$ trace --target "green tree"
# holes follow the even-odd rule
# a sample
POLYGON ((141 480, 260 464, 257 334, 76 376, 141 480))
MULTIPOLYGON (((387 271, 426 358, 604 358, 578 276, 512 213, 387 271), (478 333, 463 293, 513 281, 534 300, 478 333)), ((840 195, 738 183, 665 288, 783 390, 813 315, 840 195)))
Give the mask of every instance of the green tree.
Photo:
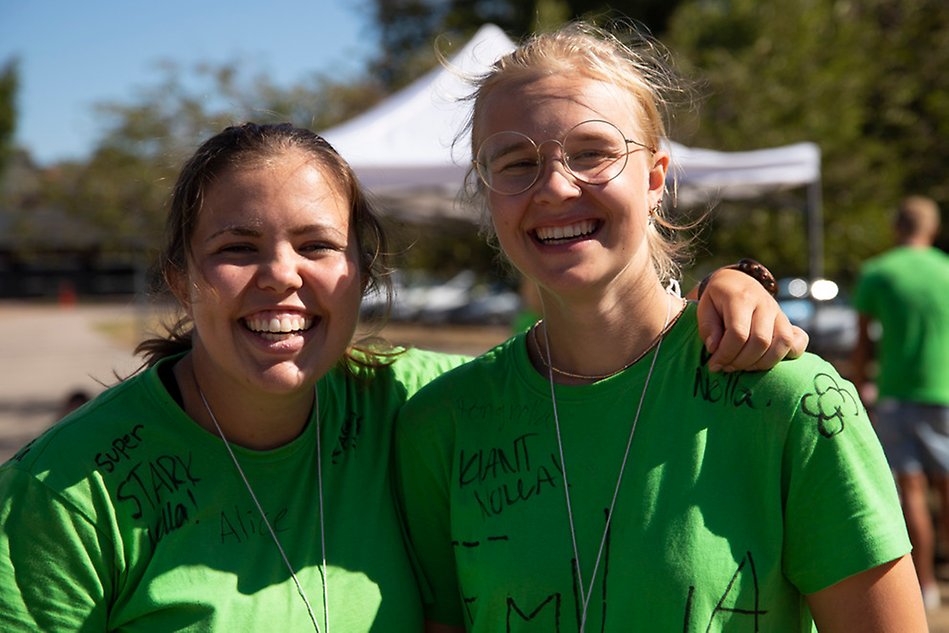
MULTIPOLYGON (((939 140, 949 124, 949 106, 943 69, 949 61, 948 4, 935 0, 795 0, 690 0, 676 11, 665 40, 674 50, 686 75, 700 78, 704 99, 698 112, 681 113, 675 134, 689 144, 728 150, 744 150, 809 140, 821 146, 825 228, 825 260, 827 272, 849 281, 865 258, 887 246, 889 212, 901 196, 911 191, 926 193, 946 202, 945 178, 939 174, 949 151, 939 140)), ((803 274, 806 269, 802 196, 785 193, 749 202, 721 202, 711 214, 711 228, 704 234, 711 251, 724 261, 738 254, 753 254, 768 262, 779 274, 803 274)))
POLYGON ((17 124, 17 115, 16 100, 19 83, 18 61, 15 59, 7 62, 0 72, 0 178, 2 178, 14 150, 14 136, 17 124))
POLYGON ((156 83, 143 89, 132 103, 105 103, 98 106, 105 130, 89 160, 62 163, 44 172, 33 205, 56 207, 92 226, 102 235, 104 249, 157 249, 166 210, 165 205, 180 165, 202 140, 231 124, 251 120, 262 123, 287 121, 315 129, 324 129, 344 119, 378 99, 382 93, 371 80, 356 80, 339 84, 316 74, 305 83, 283 89, 262 76, 244 77, 236 64, 198 65, 185 72, 174 64, 161 64, 156 83))
POLYGON ((664 31, 671 15, 682 0, 628 0, 613 2, 582 0, 537 0, 530 2, 518 0, 366 0, 379 44, 379 53, 371 63, 372 71, 390 91, 401 87, 431 68, 436 62, 432 53, 433 45, 442 49, 449 48, 452 43, 464 42, 484 23, 494 23, 512 37, 518 38, 537 30, 551 29, 570 19, 585 17, 603 21, 618 18, 631 19, 644 25, 657 35, 664 31))

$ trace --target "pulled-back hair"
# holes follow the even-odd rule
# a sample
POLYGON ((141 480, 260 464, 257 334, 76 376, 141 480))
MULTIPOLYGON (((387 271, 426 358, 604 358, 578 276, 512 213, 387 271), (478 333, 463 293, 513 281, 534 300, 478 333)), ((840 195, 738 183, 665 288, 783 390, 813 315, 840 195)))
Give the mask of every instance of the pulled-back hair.
MULTIPOLYGON (((574 75, 611 84, 628 94, 636 106, 643 137, 639 141, 650 147, 659 147, 666 138, 666 120, 672 105, 684 92, 683 85, 672 70, 668 53, 660 43, 629 25, 616 25, 616 32, 624 31, 623 39, 617 34, 583 21, 574 21, 550 33, 538 33, 528 37, 512 52, 500 58, 487 73, 472 79, 476 90, 468 97, 473 103, 471 114, 463 134, 469 133, 473 159, 481 136, 481 124, 485 102, 491 94, 514 84, 520 84, 548 76, 574 75)), ((657 229, 650 229, 647 234, 651 258, 659 278, 664 281, 677 277, 684 244, 671 239, 674 232, 681 228, 664 219, 660 208, 655 215, 657 229)), ((486 208, 485 189, 472 166, 466 175, 465 196, 470 203, 486 208)), ((483 228, 490 231, 490 223, 486 222, 483 228)))
MULTIPOLYGON (((241 125, 231 126, 205 141, 183 166, 173 190, 165 228, 165 241, 157 263, 161 283, 160 294, 167 294, 174 276, 186 274, 193 235, 209 188, 220 174, 232 168, 248 168, 293 150, 302 152, 318 165, 325 178, 333 182, 348 199, 351 213, 350 222, 356 236, 360 271, 363 281, 363 295, 379 291, 384 297, 387 308, 392 302, 392 285, 387 259, 387 240, 377 214, 349 165, 326 140, 312 131, 286 123, 261 125, 249 122, 241 125)), ((191 349, 192 322, 185 314, 167 328, 167 335, 143 340, 134 351, 142 355, 146 366, 152 366, 162 358, 191 349)), ((355 354, 351 345, 343 358, 362 365, 375 365, 374 358, 364 350, 355 354)))

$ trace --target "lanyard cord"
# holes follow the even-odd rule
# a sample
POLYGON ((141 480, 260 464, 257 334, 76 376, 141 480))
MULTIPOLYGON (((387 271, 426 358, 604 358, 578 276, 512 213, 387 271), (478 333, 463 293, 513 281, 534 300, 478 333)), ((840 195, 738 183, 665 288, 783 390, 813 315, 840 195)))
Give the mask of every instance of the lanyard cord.
POLYGON ((664 335, 669 325, 671 316, 671 303, 667 303, 667 313, 665 322, 655 348, 655 353, 652 358, 632 424, 611 501, 588 587, 584 588, 574 518, 568 484, 567 468, 565 459, 555 391, 549 337, 545 326, 544 331, 548 376, 551 395, 551 400, 563 480, 565 502, 569 523, 575 570, 581 603, 581 613, 579 633, 583 633, 594 584, 597 576, 617 499, 631 448, 631 445, 649 384, 655 367, 664 335))
MULTIPOLYGON (((224 444, 227 451, 268 530, 281 556, 289 571, 292 580, 299 594, 305 605, 308 615, 316 633, 322 633, 310 603, 276 533, 268 519, 254 491, 213 412, 195 376, 195 383, 203 404, 224 444)), ((321 551, 322 558, 320 571, 322 576, 323 592, 324 630, 329 633, 328 598, 328 586, 326 570, 326 553, 323 502, 322 468, 321 463, 319 402, 318 393, 315 389, 316 397, 315 403, 316 423, 317 463, 319 496, 321 551)))

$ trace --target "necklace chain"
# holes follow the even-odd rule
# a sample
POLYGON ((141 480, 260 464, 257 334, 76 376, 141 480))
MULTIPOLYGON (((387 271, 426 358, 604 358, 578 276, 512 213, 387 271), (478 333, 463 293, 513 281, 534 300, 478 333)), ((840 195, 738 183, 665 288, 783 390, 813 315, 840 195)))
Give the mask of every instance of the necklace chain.
MULTIPOLYGON (((674 325, 684 310, 686 304, 684 301, 682 307, 676 316, 667 322, 663 328, 644 350, 621 367, 617 369, 604 374, 584 374, 574 373, 554 366, 548 350, 545 357, 538 335, 538 331, 544 319, 538 319, 531 328, 531 337, 538 352, 539 357, 544 369, 562 376, 594 382, 612 377, 626 370, 646 356, 674 325)), ((545 326, 545 340, 547 335, 545 326)))
MULTIPOLYGON (((666 321, 655 342, 647 348, 647 352, 655 346, 655 351, 650 364, 632 423, 604 526, 588 587, 584 586, 572 506, 569 490, 568 478, 553 377, 555 370, 550 361, 543 362, 548 371, 552 408, 560 460, 566 509, 569 523, 575 570, 581 604, 581 612, 579 633, 583 633, 594 584, 597 576, 610 526, 629 455, 633 438, 647 391, 659 354, 662 341, 665 335, 683 312, 686 304, 685 302, 674 319, 671 314, 671 303, 667 308, 666 321)), ((550 343, 547 329, 543 328, 547 357, 550 358, 550 343)), ((625 367, 604 377, 614 375, 629 367, 632 363, 625 367)), ((645 351, 633 363, 645 356, 645 351)), ((583 377, 589 379, 593 377, 583 377)))
MULTIPOLYGON (((322 633, 310 603, 277 535, 259 501, 232 448, 209 404, 194 374, 195 385, 202 402, 229 455, 267 528, 282 558, 288 569, 293 582, 299 594, 305 605, 308 615, 316 633, 322 633)), ((319 495, 321 550, 322 559, 320 569, 323 583, 323 601, 324 631, 329 633, 328 598, 328 580, 326 568, 326 553, 323 502, 323 491, 320 440, 319 399, 316 393, 315 408, 317 468, 319 495)))

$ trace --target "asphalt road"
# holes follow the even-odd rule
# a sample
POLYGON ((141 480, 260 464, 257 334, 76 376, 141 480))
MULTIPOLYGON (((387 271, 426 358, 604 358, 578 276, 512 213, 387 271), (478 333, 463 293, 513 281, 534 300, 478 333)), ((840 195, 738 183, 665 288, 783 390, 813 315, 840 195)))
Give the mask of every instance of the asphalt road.
POLYGON ((81 389, 93 396, 104 389, 103 385, 117 382, 113 373, 126 374, 136 367, 131 351, 118 344, 102 330, 110 321, 134 319, 137 311, 133 304, 120 304, 62 307, 56 304, 35 304, 15 302, 0 302, 0 461, 4 461, 21 446, 33 438, 55 421, 68 393, 81 389))

